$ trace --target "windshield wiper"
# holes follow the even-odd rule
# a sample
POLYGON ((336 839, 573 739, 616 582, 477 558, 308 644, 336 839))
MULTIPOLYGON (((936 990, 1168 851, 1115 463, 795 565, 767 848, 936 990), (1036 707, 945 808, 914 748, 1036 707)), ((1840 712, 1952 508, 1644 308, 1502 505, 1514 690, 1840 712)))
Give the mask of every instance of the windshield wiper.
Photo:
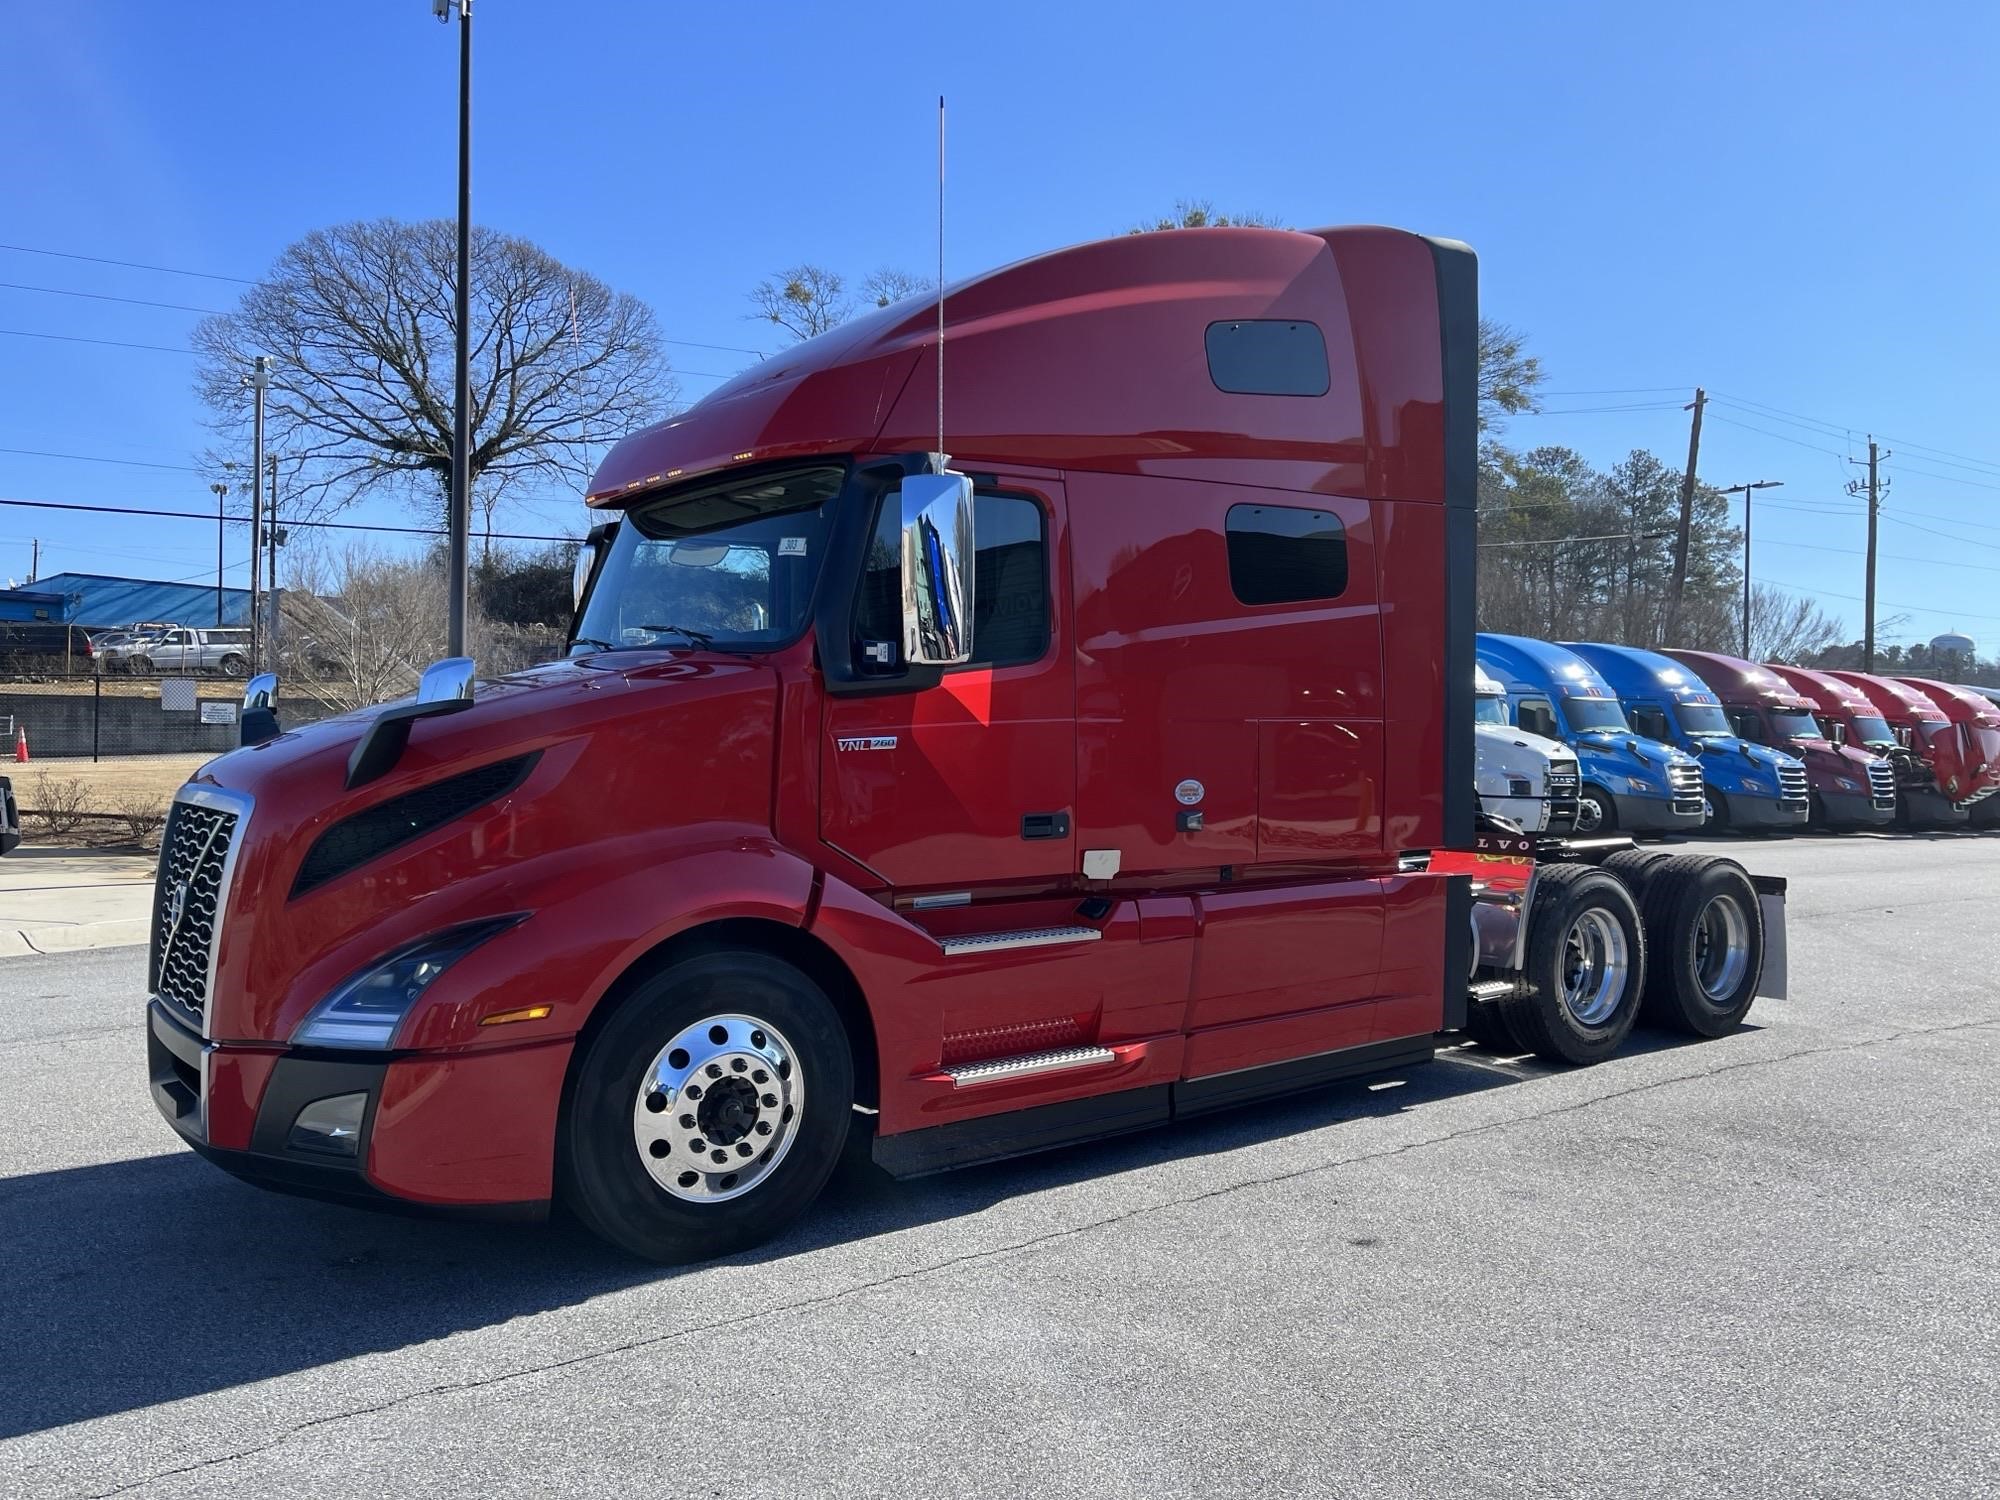
POLYGON ((675 624, 660 624, 646 623, 638 628, 657 633, 668 633, 680 635, 698 650, 712 650, 713 637, 706 632, 675 624))
POLYGON ((576 636, 571 643, 572 647, 578 645, 590 646, 609 651, 622 649, 612 642, 590 637, 576 636))

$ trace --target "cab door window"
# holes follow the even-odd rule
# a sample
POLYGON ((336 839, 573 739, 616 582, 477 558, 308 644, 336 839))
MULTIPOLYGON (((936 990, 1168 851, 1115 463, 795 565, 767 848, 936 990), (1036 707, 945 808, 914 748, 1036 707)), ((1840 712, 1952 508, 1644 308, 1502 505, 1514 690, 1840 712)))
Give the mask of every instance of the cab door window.
MULTIPOLYGON (((1046 652, 1050 637, 1049 575, 1046 518, 1039 503, 1021 496, 977 492, 974 501, 975 548, 972 656, 965 668, 1014 666, 1038 661, 1046 652)), ((863 670, 901 670, 900 494, 892 490, 883 500, 865 560, 855 615, 857 666, 863 670)))
POLYGON ((1761 715, 1756 710, 1732 709, 1727 712, 1736 736, 1746 741, 1760 744, 1766 742, 1761 715))
POLYGON ((1519 704, 1516 711, 1517 726, 1527 732, 1551 739, 1560 738, 1560 731, 1552 706, 1548 701, 1539 699, 1526 699, 1519 704))
POLYGON ((1666 714, 1663 709, 1653 705, 1639 705, 1628 708, 1628 719, 1633 730, 1639 737, 1661 742, 1671 742, 1672 733, 1666 714))

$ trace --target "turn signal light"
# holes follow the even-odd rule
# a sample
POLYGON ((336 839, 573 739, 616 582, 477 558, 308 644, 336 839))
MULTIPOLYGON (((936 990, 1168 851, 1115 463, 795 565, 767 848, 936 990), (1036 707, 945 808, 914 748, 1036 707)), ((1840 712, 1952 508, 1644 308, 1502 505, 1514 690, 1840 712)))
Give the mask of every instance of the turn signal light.
POLYGON ((479 1023, 483 1027, 543 1019, 551 1014, 552 1006, 547 1004, 497 1012, 483 1017, 479 1023))

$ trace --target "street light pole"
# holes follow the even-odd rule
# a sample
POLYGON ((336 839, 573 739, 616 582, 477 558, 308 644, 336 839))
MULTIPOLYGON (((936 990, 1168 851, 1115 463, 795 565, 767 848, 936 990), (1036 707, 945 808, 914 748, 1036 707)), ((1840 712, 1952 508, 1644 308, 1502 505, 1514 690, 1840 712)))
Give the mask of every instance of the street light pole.
POLYGON ((225 521, 224 501, 229 487, 226 483, 216 482, 208 486, 217 497, 218 513, 216 608, 216 626, 221 627, 224 623, 224 543, 225 521))
POLYGON ((1750 657, 1751 600, 1751 509, 1752 493, 1757 490, 1783 486, 1783 482, 1765 480, 1725 488, 1721 493, 1728 494, 1742 493, 1745 504, 1745 522, 1743 532, 1743 590, 1741 644, 1741 656, 1747 661, 1750 657))
POLYGON ((455 408, 448 509, 448 652, 454 656, 464 656, 468 592, 469 536, 469 463, 471 440, 469 359, 470 323, 470 172, 471 0, 432 0, 438 20, 447 21, 453 4, 458 9, 460 42, 458 196, 456 235, 457 277, 455 308, 455 408))

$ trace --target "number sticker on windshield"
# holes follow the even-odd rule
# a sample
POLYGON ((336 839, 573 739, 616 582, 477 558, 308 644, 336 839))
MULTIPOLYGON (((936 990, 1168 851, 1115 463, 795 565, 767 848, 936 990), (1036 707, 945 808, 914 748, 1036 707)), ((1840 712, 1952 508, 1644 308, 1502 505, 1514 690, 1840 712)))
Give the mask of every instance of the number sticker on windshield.
POLYGON ((802 536, 788 536, 780 539, 778 556, 805 556, 807 552, 807 539, 802 536))

